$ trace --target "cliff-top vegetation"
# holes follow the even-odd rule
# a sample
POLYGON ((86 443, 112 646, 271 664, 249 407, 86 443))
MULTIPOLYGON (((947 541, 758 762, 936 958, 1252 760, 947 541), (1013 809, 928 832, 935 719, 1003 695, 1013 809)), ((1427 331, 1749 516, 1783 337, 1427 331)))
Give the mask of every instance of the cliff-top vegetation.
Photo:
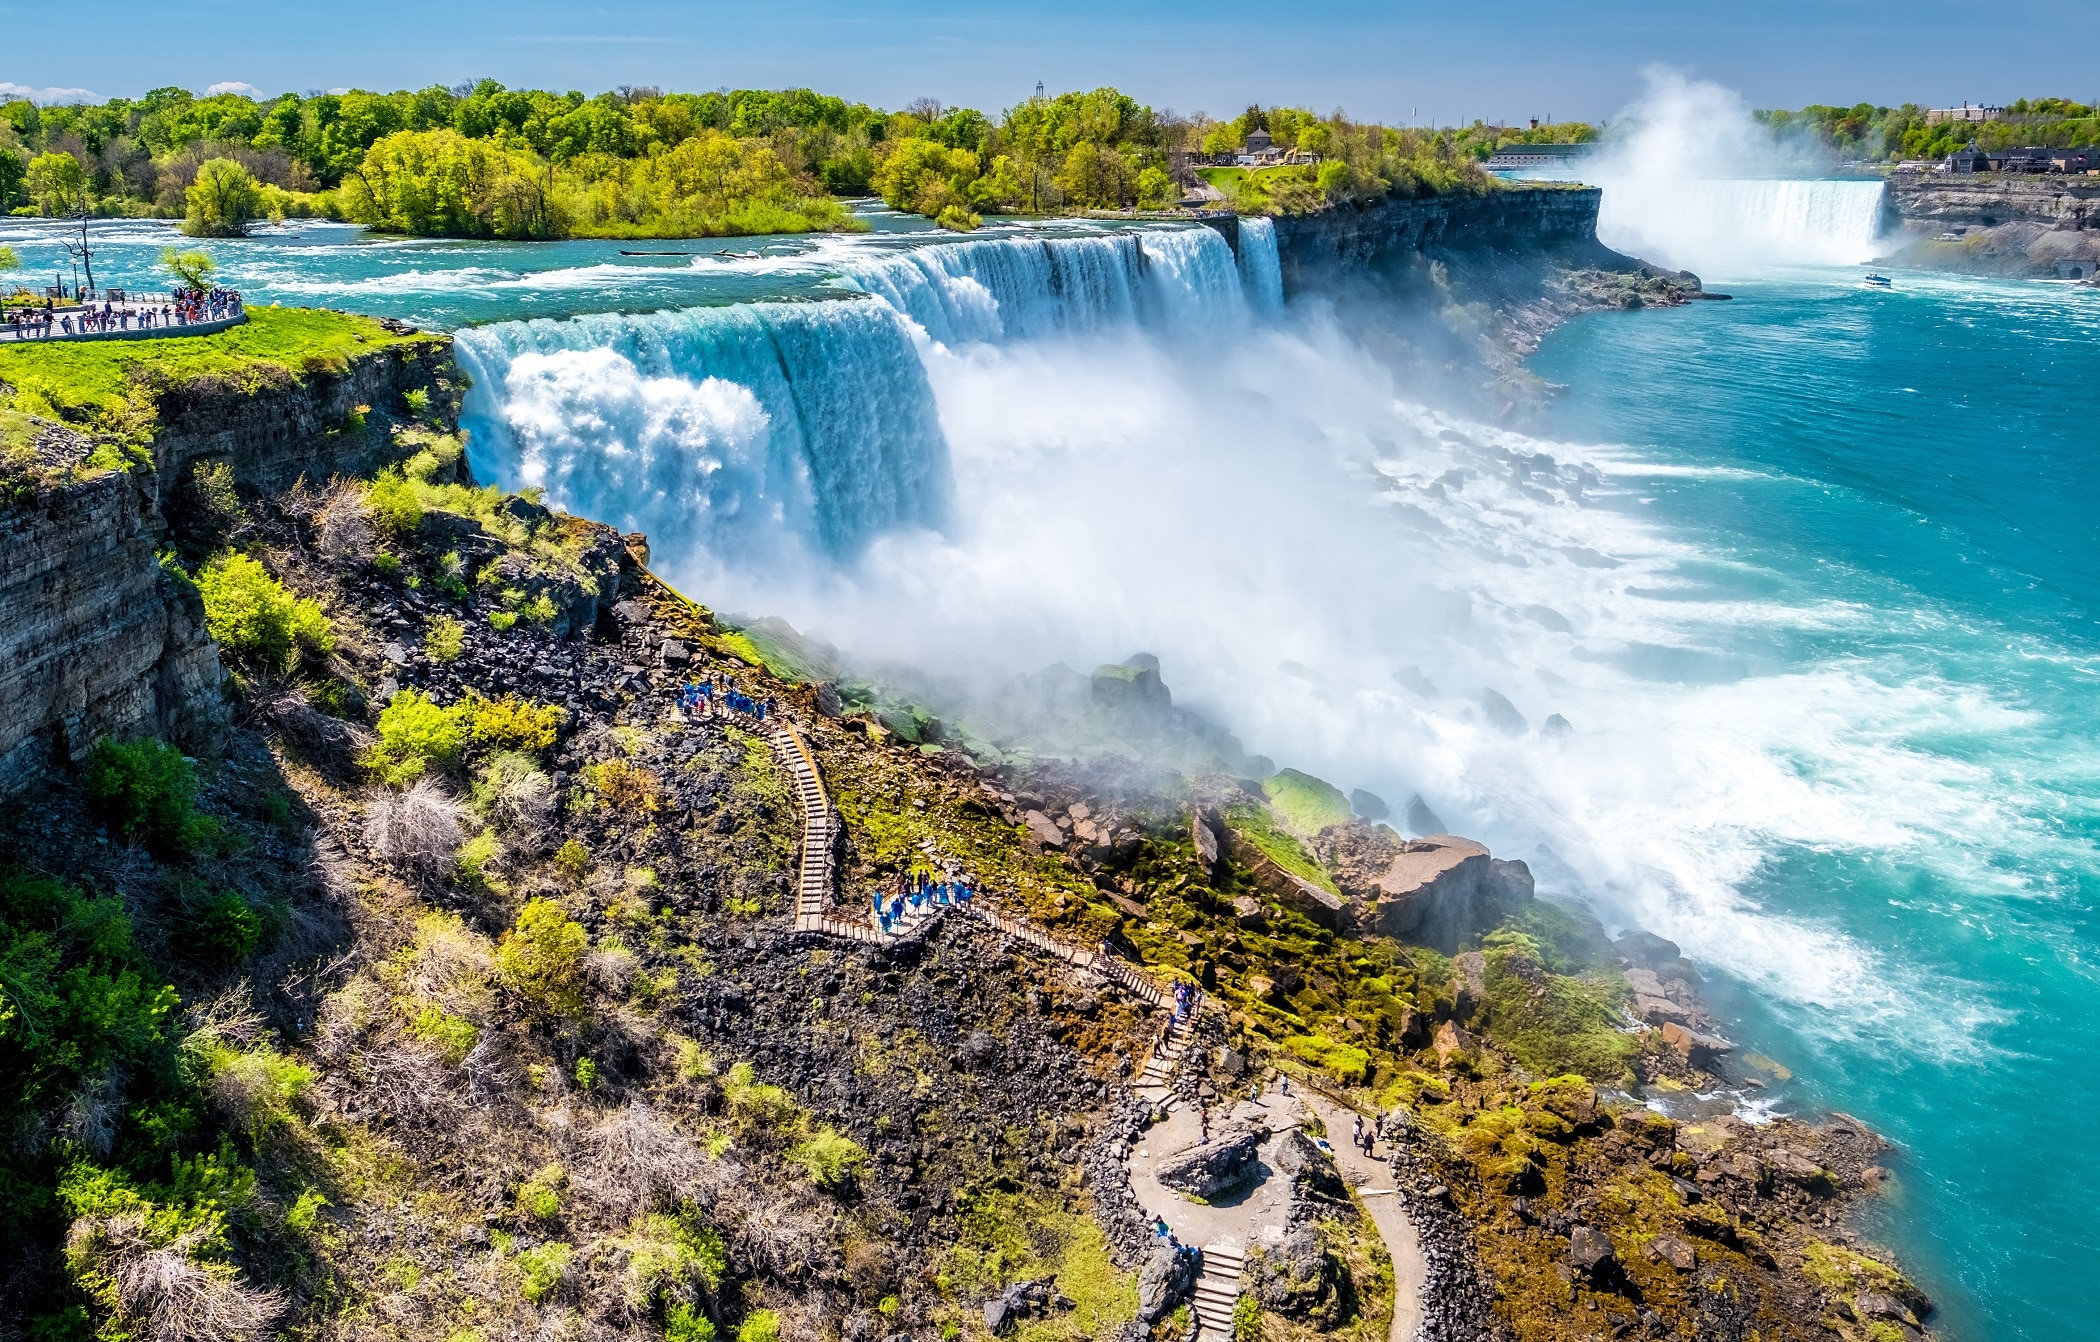
POLYGON ((2016 99, 1991 121, 1928 121, 1928 108, 1914 102, 1892 107, 1862 103, 1851 106, 1810 105, 1795 112, 1783 109, 1758 111, 1755 116, 1783 138, 1802 138, 1843 156, 1874 160, 1928 159, 1945 157, 1973 141, 1986 151, 2015 147, 2074 147, 2100 143, 2100 108, 2065 98, 2016 99))
MULTIPOLYGON (((248 322, 213 335, 103 342, 35 341, 0 344, 0 411, 52 421, 104 437, 107 446, 141 447, 153 431, 160 401, 169 391, 209 379, 251 391, 315 372, 340 372, 355 354, 389 346, 428 341, 431 337, 395 331, 377 319, 326 310, 260 306, 248 308, 248 322)), ((114 465, 119 459, 104 452, 97 462, 114 465)))
POLYGON ((870 195, 961 229, 987 214, 1171 207, 1199 186, 1192 169, 1261 129, 1305 161, 1263 171, 1258 187, 1231 192, 1232 203, 1249 212, 1299 212, 1341 200, 1487 189, 1476 162, 1519 131, 1477 125, 1457 130, 1402 130, 1303 109, 1254 107, 1228 120, 1152 108, 1113 88, 1025 99, 995 117, 925 99, 895 113, 805 90, 678 93, 629 88, 590 97, 480 85, 255 99, 229 92, 200 98, 176 87, 96 105, 0 105, 0 204, 23 216, 179 216, 193 235, 232 236, 254 221, 324 214, 407 235, 509 238, 695 236, 801 232, 858 227, 838 198, 870 195))

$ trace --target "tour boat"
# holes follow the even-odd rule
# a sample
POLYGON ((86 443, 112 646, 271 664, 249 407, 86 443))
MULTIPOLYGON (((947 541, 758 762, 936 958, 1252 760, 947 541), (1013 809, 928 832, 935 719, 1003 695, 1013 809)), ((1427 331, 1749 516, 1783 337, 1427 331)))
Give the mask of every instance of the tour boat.
POLYGON ((1888 277, 1876 274, 1868 274, 1863 279, 1863 286, 1884 289, 1892 288, 1892 282, 1888 277))

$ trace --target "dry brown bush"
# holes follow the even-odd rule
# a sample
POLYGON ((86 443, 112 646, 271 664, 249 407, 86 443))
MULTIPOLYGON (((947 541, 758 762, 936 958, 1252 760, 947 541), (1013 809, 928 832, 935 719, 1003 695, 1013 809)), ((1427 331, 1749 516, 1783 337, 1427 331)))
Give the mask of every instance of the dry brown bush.
POLYGON ((362 489, 355 484, 338 481, 325 494, 314 514, 315 537, 321 552, 333 559, 347 561, 363 561, 374 553, 375 534, 362 489))
POLYGON ((93 1264, 115 1281, 119 1310, 132 1335, 141 1342, 235 1342, 264 1336, 269 1324, 282 1312, 284 1301, 276 1292, 250 1288, 225 1268, 207 1268, 189 1257, 203 1236, 201 1230, 157 1248, 144 1239, 140 1217, 84 1218, 70 1227, 67 1244, 69 1255, 93 1264))
POLYGON ((426 883, 434 883, 455 869, 458 849, 464 838, 465 809, 436 782, 427 778, 418 780, 399 793, 377 788, 368 794, 364 838, 376 857, 404 874, 426 883))
POLYGON ((357 756, 378 738, 363 726, 330 716, 314 708, 302 688, 286 687, 257 703, 256 714, 296 747, 302 757, 338 783, 355 776, 357 756))
POLYGON ((434 1047, 405 1041, 368 1050, 360 1056, 361 1083, 355 1092, 360 1113, 375 1114, 409 1127, 446 1131, 457 1141, 468 1136, 464 1121, 470 1109, 457 1083, 456 1074, 434 1047))
POLYGON ((603 1118, 576 1141, 577 1153, 570 1163, 572 1183, 594 1202, 623 1219, 655 1205, 660 1199, 700 1198, 707 1161, 698 1150, 647 1103, 637 1100, 603 1118))

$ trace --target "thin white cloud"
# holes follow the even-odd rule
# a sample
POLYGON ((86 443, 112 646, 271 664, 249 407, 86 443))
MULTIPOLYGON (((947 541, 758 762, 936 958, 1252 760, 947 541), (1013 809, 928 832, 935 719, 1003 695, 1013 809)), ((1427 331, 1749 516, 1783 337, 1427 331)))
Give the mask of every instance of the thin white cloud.
POLYGON ((40 104, 82 103, 101 102, 102 98, 91 90, 80 88, 61 88, 57 87, 35 88, 6 81, 0 81, 0 100, 12 101, 26 100, 40 104))
POLYGON ((207 97, 230 93, 242 95, 254 99, 263 98, 263 91, 252 84, 242 81, 222 81, 208 86, 203 93, 207 97))
POLYGON ((510 42, 529 43, 551 43, 632 44, 648 44, 682 42, 683 38, 666 35, 515 35, 503 39, 510 42))

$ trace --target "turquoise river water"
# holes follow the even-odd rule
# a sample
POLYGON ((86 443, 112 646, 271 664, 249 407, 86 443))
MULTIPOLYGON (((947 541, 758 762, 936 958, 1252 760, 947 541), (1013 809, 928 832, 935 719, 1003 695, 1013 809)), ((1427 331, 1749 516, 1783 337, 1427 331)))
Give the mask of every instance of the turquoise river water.
MULTIPOLYGON (((1712 1101, 1750 1116, 1846 1110, 1892 1138, 1894 1179, 1867 1232, 1893 1247, 1942 1306, 1939 1327, 1964 1341, 2089 1336, 2100 1313, 2100 1185, 2085 1148, 2099 1126, 2100 676, 2100 291, 1902 275, 1890 292, 1859 287, 1877 213, 1859 187, 1757 185, 1707 211, 1764 226, 1723 283, 1735 301, 1577 320, 1549 339, 1533 367, 1565 387, 1549 431, 1525 435, 1426 406, 1317 309, 1279 303, 1272 240, 1254 228, 1238 260, 1205 229, 1003 228, 962 243, 878 212, 870 236, 714 243, 539 246, 378 241, 319 224, 211 247, 250 301, 332 304, 460 330, 476 471, 651 535, 659 565, 718 608, 780 614, 870 662, 910 663, 946 677, 959 701, 1056 662, 1082 668, 1144 648, 1159 654, 1176 699, 1231 727, 1252 751, 1394 799, 1418 792, 1451 826, 1532 861, 1544 888, 1677 940, 1701 965, 1718 1010, 1768 1086, 1712 1101)), ((164 226, 100 225, 102 281, 149 288, 164 226)), ((49 230, 1 221, 32 274, 65 264, 49 230)), ((1700 258, 1697 215, 1688 235, 1653 242, 1700 258)))

